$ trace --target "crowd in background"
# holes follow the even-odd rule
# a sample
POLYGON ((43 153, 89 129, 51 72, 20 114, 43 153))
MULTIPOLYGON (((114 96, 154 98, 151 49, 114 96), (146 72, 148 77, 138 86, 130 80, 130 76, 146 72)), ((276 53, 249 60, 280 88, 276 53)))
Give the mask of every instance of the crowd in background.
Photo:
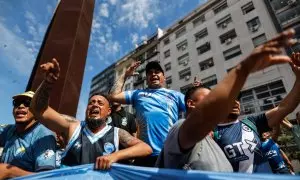
POLYGON ((122 91, 124 83, 129 76, 133 76, 140 62, 134 62, 116 82, 110 92, 106 94, 93 94, 89 98, 84 121, 80 121, 73 117, 59 113, 48 105, 51 92, 60 75, 59 60, 53 59, 40 67, 45 72, 45 78, 35 93, 30 91, 12 97, 13 101, 13 113, 15 125, 0 126, 0 147, 3 147, 0 164, 0 179, 22 176, 44 171, 84 164, 93 163, 95 169, 109 169, 114 162, 140 166, 190 170, 199 170, 224 172, 294 174, 292 164, 276 142, 282 124, 293 132, 297 143, 300 143, 300 114, 297 114, 298 125, 292 125, 285 117, 294 111, 300 102, 300 52, 293 53, 291 57, 283 54, 281 48, 291 46, 297 42, 292 38, 295 32, 291 29, 283 32, 273 39, 258 47, 248 56, 229 72, 227 76, 212 89, 204 86, 196 78, 192 88, 188 89, 185 95, 176 91, 164 88, 165 78, 164 71, 157 61, 149 62, 146 66, 146 74, 147 88, 129 91, 122 91), (239 94, 250 73, 256 72, 273 65, 289 63, 295 75, 296 79, 293 88, 278 106, 258 115, 239 118, 240 114, 239 94), (135 110, 135 115, 125 111, 121 104, 131 104, 135 110), (178 115, 185 111, 185 118, 180 120, 178 115))

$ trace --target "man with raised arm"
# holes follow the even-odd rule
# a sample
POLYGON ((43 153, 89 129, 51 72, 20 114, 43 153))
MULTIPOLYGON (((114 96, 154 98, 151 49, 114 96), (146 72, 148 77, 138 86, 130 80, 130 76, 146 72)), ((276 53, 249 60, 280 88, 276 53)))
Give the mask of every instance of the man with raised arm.
MULTIPOLYGON (((166 168, 191 170, 197 170, 223 172, 233 172, 232 166, 227 159, 223 152, 218 145, 212 138, 211 136, 207 135, 197 142, 193 147, 186 149, 180 145, 185 143, 179 141, 179 137, 181 133, 186 133, 180 131, 184 120, 179 120, 171 129, 168 135, 163 149, 157 161, 156 165, 157 167, 166 168)), ((187 111, 186 117, 195 110, 196 106, 200 104, 205 97, 210 93, 210 89, 200 86, 193 86, 186 91, 185 98, 185 103, 187 111)), ((194 83, 194 85, 200 84, 198 83, 194 83)))
POLYGON ((185 111, 184 96, 182 93, 164 88, 163 87, 165 80, 164 72, 158 61, 151 61, 146 66, 146 79, 148 88, 144 89, 121 92, 126 78, 134 74, 137 67, 139 66, 140 62, 135 62, 132 66, 128 68, 124 75, 120 77, 118 81, 115 84, 111 91, 110 100, 121 103, 132 104, 136 111, 136 121, 138 128, 138 132, 137 137, 151 146, 153 151, 152 155, 145 158, 136 159, 135 164, 141 166, 146 166, 150 167, 154 166, 157 158, 160 152, 170 128, 178 119, 178 115, 181 111, 185 111))
MULTIPOLYGON (((283 32, 278 36, 264 44, 254 49, 252 53, 232 70, 228 74, 220 83, 203 98, 199 95, 200 91, 196 92, 187 103, 190 107, 194 107, 188 114, 185 121, 180 126, 176 125, 174 127, 170 132, 164 148, 164 159, 166 168, 176 168, 170 162, 168 167, 168 159, 182 157, 187 153, 191 152, 197 143, 207 136, 207 134, 215 128, 218 123, 222 122, 228 118, 231 111, 235 112, 239 111, 239 107, 235 101, 247 78, 250 73, 258 71, 275 64, 290 63, 293 69, 294 70, 298 69, 295 74, 300 77, 299 75, 299 62, 294 59, 294 64, 290 57, 281 54, 280 48, 286 46, 294 44, 295 40, 291 39, 295 32, 294 30, 289 30, 284 32, 283 32)), ((225 137, 224 145, 226 146, 225 151, 222 142, 219 145, 229 160, 235 171, 252 173, 257 171, 256 167, 260 162, 264 160, 259 149, 261 144, 259 138, 253 134, 254 132, 250 129, 245 127, 252 136, 251 143, 247 144, 242 142, 243 140, 241 136, 242 132, 242 126, 237 120, 238 126, 234 127, 234 131, 225 136, 221 136, 221 140, 225 137), (236 151, 249 152, 249 158, 248 156, 244 158, 236 151), (235 164, 245 160, 243 163, 245 169, 241 169, 235 164), (232 143, 236 143, 235 146, 242 144, 244 145, 236 148, 229 149, 226 147, 232 147, 232 143), (235 162, 230 157, 234 155, 238 156, 235 162), (254 161, 253 157, 255 154, 257 161, 254 161), (238 141, 230 141, 230 139, 235 139, 238 141)), ((298 102, 300 94, 296 95, 295 92, 299 89, 296 81, 295 87, 292 91, 282 103, 287 105, 286 101, 294 101, 289 103, 289 108, 285 110, 283 114, 273 115, 271 119, 268 122, 268 126, 272 127, 280 122, 287 113, 290 113, 298 102)), ((261 118, 260 126, 263 128, 266 121, 261 118)), ((281 105, 277 110, 281 112, 281 105)), ((218 135, 222 135, 221 131, 218 135)), ((177 162, 180 163, 179 159, 177 162)))
POLYGON ((296 77, 296 80, 292 89, 284 99, 280 103, 278 106, 259 115, 253 116, 247 116, 241 120, 237 120, 240 114, 240 102, 236 100, 232 110, 226 118, 219 124, 215 130, 215 139, 233 166, 234 171, 251 173, 256 172, 265 172, 271 169, 265 165, 268 165, 267 161, 263 160, 263 155, 261 148, 262 143, 260 139, 262 133, 277 127, 287 115, 291 113, 298 105, 300 101, 300 53, 293 53, 290 64, 293 71, 296 77))
POLYGON ((111 164, 120 160, 138 157, 146 156, 152 153, 151 148, 145 143, 130 135, 127 131, 106 125, 106 120, 111 111, 109 104, 109 102, 105 96, 100 94, 95 94, 90 97, 88 103, 86 110, 86 117, 85 121, 73 121, 67 119, 75 119, 72 117, 62 115, 57 112, 48 105, 49 97, 53 85, 59 77, 60 69, 59 64, 56 59, 52 59, 51 61, 40 66, 44 70, 46 75, 44 80, 34 96, 31 105, 31 110, 41 123, 53 131, 62 136, 66 145, 65 152, 62 156, 62 165, 73 166, 82 164, 95 163, 95 169, 106 169, 110 168, 111 164), (119 144, 120 144, 127 149, 118 150, 119 144))
POLYGON ((56 167, 56 161, 55 157, 56 149, 56 142, 54 134, 51 131, 41 124, 37 120, 29 109, 30 103, 34 94, 31 90, 26 92, 13 96, 13 110, 12 112, 15 120, 15 124, 11 125, 4 126, 0 126, 0 147, 3 147, 3 153, 0 159, 0 179, 4 179, 27 175, 43 171, 55 169, 56 167))

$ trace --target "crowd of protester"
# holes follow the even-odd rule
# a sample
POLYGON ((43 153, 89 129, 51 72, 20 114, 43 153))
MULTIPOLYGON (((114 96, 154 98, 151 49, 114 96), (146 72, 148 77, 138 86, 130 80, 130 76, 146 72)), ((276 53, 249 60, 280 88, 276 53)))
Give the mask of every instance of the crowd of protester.
MULTIPOLYGON (((53 59, 40 67, 45 72, 45 78, 35 93, 30 91, 13 96, 13 113, 15 125, 0 126, 0 147, 4 147, 0 162, 0 179, 16 177, 54 169, 93 163, 96 170, 109 169, 113 163, 117 162, 140 166, 190 170, 200 170, 222 172, 266 173, 293 174, 293 168, 288 158, 276 143, 281 123, 292 130, 299 143, 299 125, 293 125, 283 119, 296 109, 300 101, 300 52, 293 53, 292 57, 282 54, 282 48, 290 46, 297 42, 293 39, 294 30, 288 30, 253 50, 251 54, 230 71, 227 76, 212 89, 204 86, 198 81, 184 95, 179 92, 164 88, 165 78, 164 71, 157 61, 149 62, 146 66, 146 81, 149 88, 129 91, 122 91, 126 79, 134 74, 141 62, 134 62, 116 82, 108 94, 93 94, 89 98, 84 121, 59 113, 48 105, 51 92, 59 78, 60 68, 58 61, 53 59), (249 74, 271 66, 288 62, 295 75, 296 79, 292 89, 278 106, 259 115, 240 118, 240 111, 239 94, 249 74), (135 115, 125 111, 121 104, 131 104, 135 110, 135 115), (185 112, 185 119, 179 120, 180 112, 185 112)), ((296 117, 300 119, 299 112, 296 117)))

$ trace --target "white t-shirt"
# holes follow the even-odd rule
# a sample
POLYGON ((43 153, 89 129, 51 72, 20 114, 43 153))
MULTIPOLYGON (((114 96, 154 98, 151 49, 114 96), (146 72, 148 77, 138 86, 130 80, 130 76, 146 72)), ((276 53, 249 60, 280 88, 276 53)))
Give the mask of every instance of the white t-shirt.
MULTIPOLYGON (((186 152, 182 152, 179 143, 178 134, 179 136, 179 131, 183 121, 180 121, 174 125, 170 131, 165 142, 163 153, 163 160, 164 168, 179 169, 186 169, 201 170, 221 172, 233 172, 232 166, 227 159, 223 152, 213 139, 209 136, 207 136, 196 144, 195 146, 186 152)), ((162 157, 159 157, 158 164, 162 157)))

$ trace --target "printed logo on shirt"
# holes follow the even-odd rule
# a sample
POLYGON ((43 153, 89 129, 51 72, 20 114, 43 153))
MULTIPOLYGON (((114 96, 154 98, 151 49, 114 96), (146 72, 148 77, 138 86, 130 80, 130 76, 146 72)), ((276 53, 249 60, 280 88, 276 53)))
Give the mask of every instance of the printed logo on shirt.
POLYGON ((125 117, 124 116, 121 120, 121 124, 124 126, 128 125, 127 124, 127 118, 125 117))
POLYGON ((112 119, 109 115, 106 121, 106 124, 110 124, 112 121, 112 119))
POLYGON ((149 97, 154 93, 148 92, 141 92, 137 95, 144 97, 149 97))
POLYGON ((54 151, 50 149, 46 150, 46 152, 44 154, 44 159, 49 159, 55 155, 54 151))
POLYGON ((248 126, 244 125, 242 125, 242 129, 247 132, 252 132, 252 131, 248 126))
POLYGON ((114 153, 115 147, 112 143, 108 142, 104 144, 104 151, 106 152, 103 152, 103 155, 107 155, 112 153, 113 151, 114 153))
POLYGON ((81 146, 80 142, 77 141, 74 145, 74 146, 77 150, 81 148, 82 144, 81 146))
POLYGON ((227 157, 230 159, 234 158, 239 160, 240 161, 249 159, 247 155, 245 154, 244 149, 246 146, 249 151, 249 152, 254 153, 254 152, 257 148, 257 142, 254 141, 256 140, 247 140, 246 138, 245 142, 239 142, 227 145, 224 147, 224 151, 227 157))
POLYGON ((21 154, 19 153, 24 153, 25 152, 25 148, 23 146, 19 148, 16 150, 16 155, 21 154))
POLYGON ((277 154, 276 150, 271 150, 267 152, 266 155, 269 159, 270 158, 277 156, 277 154))

